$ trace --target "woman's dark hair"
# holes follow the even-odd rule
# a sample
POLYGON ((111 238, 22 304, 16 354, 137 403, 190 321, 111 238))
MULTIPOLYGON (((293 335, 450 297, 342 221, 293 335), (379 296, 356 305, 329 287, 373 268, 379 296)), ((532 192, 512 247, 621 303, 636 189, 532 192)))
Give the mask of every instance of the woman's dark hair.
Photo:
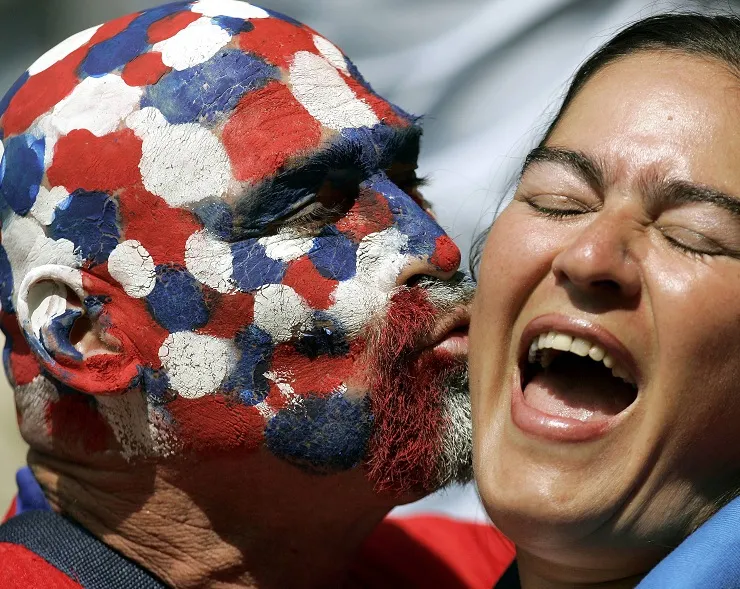
MULTIPOLYGON (((662 51, 677 52, 700 56, 721 62, 740 78, 740 18, 733 15, 710 15, 694 13, 677 13, 656 15, 634 23, 622 30, 587 59, 576 72, 571 81, 558 112, 548 127, 539 145, 545 144, 570 104, 586 83, 599 71, 608 65, 622 58, 639 52, 652 51, 662 51)), ((475 239, 470 258, 470 267, 473 274, 479 263, 487 234, 487 230, 475 239)))

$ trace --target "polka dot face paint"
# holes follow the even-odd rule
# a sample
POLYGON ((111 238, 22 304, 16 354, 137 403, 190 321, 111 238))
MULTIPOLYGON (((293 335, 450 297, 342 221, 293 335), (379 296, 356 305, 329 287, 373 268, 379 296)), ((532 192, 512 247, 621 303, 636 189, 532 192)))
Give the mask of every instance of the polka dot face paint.
POLYGON ((439 479, 460 477, 465 464, 452 474, 440 475, 440 445, 451 430, 462 440, 470 422, 449 419, 448 382, 462 372, 462 358, 434 346, 422 330, 434 333, 446 320, 451 329, 463 323, 472 286, 454 275, 460 260, 459 251, 423 208, 413 185, 420 132, 414 119, 376 95, 338 48, 309 28, 288 18, 238 0, 202 0, 169 4, 112 21, 69 38, 36 61, 0 102, 2 243, 0 258, 3 328, 7 336, 6 367, 15 387, 22 431, 32 443, 50 448, 62 445, 91 452, 113 448, 130 458, 264 448, 301 467, 320 472, 345 470, 364 463, 379 489, 433 488, 439 479), (409 442, 392 431, 403 426, 387 412, 389 395, 425 400, 412 414, 426 423, 419 451, 394 467, 373 448, 409 442), (82 354, 75 325, 86 316, 106 353, 82 354), (426 365, 423 392, 408 386, 391 386, 390 366, 409 375, 426 365), (381 368, 376 361, 382 341, 399 347, 381 368), (405 479, 393 468, 415 473, 405 479))

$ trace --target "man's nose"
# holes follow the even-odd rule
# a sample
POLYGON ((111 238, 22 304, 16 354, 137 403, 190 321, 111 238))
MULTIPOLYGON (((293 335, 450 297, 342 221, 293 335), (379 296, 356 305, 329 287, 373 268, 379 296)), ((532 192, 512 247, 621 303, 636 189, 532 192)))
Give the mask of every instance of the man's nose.
POLYGON ((585 293, 617 296, 630 299, 638 295, 641 287, 641 278, 638 266, 630 252, 629 241, 635 230, 631 221, 615 216, 605 216, 592 222, 578 233, 574 240, 555 257, 552 263, 552 270, 558 282, 567 288, 568 284, 585 293))
POLYGON ((461 254, 459 248, 445 233, 435 239, 434 248, 431 255, 422 257, 414 256, 409 258, 401 269, 396 281, 396 286, 410 285, 423 276, 430 276, 444 280, 449 280, 454 276, 459 268, 461 260, 461 254))

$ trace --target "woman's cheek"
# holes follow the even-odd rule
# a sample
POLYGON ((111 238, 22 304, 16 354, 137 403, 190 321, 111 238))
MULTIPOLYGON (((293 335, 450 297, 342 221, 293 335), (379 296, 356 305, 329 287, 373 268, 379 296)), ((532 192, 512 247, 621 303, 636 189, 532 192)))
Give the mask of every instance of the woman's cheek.
POLYGON ((557 225, 558 221, 535 217, 530 210, 523 210, 526 205, 514 202, 496 219, 486 244, 480 274, 479 292, 485 293, 484 302, 497 300, 500 307, 496 312, 505 314, 499 319, 506 319, 509 312, 513 315, 507 318, 512 322, 527 297, 549 272, 553 260, 569 233, 566 227, 557 225))

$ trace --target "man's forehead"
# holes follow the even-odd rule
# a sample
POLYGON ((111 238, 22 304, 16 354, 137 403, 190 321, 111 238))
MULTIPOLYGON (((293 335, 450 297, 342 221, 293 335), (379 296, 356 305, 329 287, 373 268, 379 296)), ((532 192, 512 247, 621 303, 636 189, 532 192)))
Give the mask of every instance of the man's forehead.
POLYGON ((174 135, 189 136, 181 125, 198 125, 223 145, 235 182, 256 182, 278 172, 294 155, 316 152, 347 131, 382 126, 407 127, 413 119, 374 94, 351 63, 333 44, 299 22, 237 0, 203 0, 170 4, 125 17, 73 36, 34 63, 0 104, 0 128, 5 139, 26 133, 46 140, 44 163, 48 167, 56 142, 70 132, 86 130, 101 138, 128 127, 144 142, 141 170, 145 170, 147 143, 161 149, 168 142, 180 151, 180 159, 186 159, 188 146, 171 142, 174 135))

